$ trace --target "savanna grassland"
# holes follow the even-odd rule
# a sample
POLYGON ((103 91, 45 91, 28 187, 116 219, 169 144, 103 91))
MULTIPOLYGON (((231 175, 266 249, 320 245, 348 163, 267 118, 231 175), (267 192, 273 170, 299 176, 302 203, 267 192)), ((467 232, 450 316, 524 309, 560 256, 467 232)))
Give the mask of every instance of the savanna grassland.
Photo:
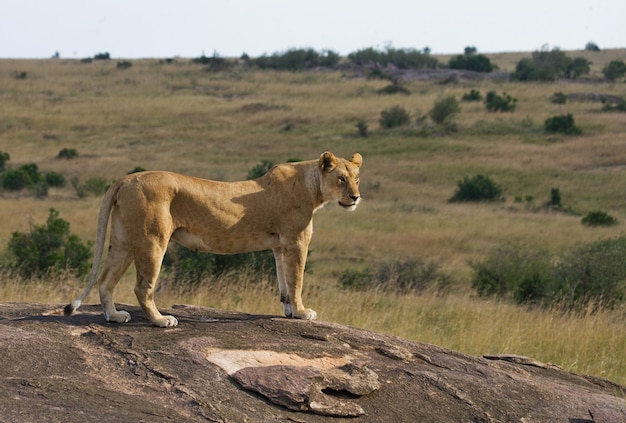
MULTIPOLYGON (((139 167, 151 170, 169 170, 210 179, 240 180, 262 159, 277 163, 293 159, 315 159, 326 149, 346 158, 356 151, 364 155, 360 187, 364 200, 356 211, 349 213, 332 204, 317 212, 310 257, 314 270, 305 276, 304 304, 317 310, 319 318, 432 343, 474 355, 504 353, 527 355, 577 372, 588 373, 626 384, 626 309, 622 306, 611 310, 566 312, 477 297, 470 286, 471 262, 482 259, 498 246, 515 243, 557 254, 577 245, 622 235, 626 226, 626 113, 602 111, 600 102, 578 101, 556 104, 549 100, 556 91, 589 99, 588 93, 626 97, 626 84, 605 82, 600 71, 608 61, 626 58, 625 49, 576 53, 593 61, 591 74, 583 79, 551 82, 518 82, 480 77, 442 82, 438 79, 408 79, 401 82, 409 94, 381 95, 378 91, 390 82, 366 78, 352 70, 292 72, 254 70, 238 67, 215 73, 187 60, 135 60, 130 68, 119 69, 114 60, 85 63, 74 60, 0 60, 0 150, 10 154, 9 167, 35 162, 40 170, 60 172, 69 181, 102 178, 112 181, 139 167), (436 263, 454 281, 449 291, 405 295, 341 290, 337 277, 347 269, 362 269, 373 263, 417 258, 436 263), (454 131, 432 128, 425 135, 414 121, 428 112, 437 100, 449 96, 460 98, 471 90, 506 92, 518 101, 514 113, 489 113, 482 102, 462 102, 454 131), (462 177, 485 174, 503 187, 503 201, 473 204, 448 202, 462 177), (574 136, 544 134, 544 121, 550 116, 571 113, 583 134, 574 136), (411 126, 384 131, 379 125, 380 111, 399 104, 411 113, 411 126), (582 214, 601 209, 619 220, 616 226, 592 228, 580 224, 582 214), (553 188, 559 188, 566 213, 545 208, 553 188), (78 156, 70 160, 56 158, 62 148, 76 149, 78 156), (367 123, 368 137, 359 136, 357 122, 367 123)), ((100 197, 79 198, 69 182, 65 188, 50 189, 46 198, 38 199, 26 192, 0 191, 0 249, 4 249, 12 233, 45 222, 49 208, 55 208, 80 238, 93 241, 100 197)), ((159 291, 158 306, 186 303, 261 313, 281 313, 275 284, 258 284, 251 275, 248 282, 232 285, 219 281, 191 290, 168 286, 159 291)), ((25 282, 5 275, 0 280, 0 301, 65 303, 79 294, 85 282, 72 278, 25 282)), ((117 289, 117 301, 136 304, 132 289, 133 271, 129 271, 117 289)), ((516 62, 528 53, 490 55, 501 71, 513 71, 516 62)), ((98 302, 95 291, 87 300, 98 302)))

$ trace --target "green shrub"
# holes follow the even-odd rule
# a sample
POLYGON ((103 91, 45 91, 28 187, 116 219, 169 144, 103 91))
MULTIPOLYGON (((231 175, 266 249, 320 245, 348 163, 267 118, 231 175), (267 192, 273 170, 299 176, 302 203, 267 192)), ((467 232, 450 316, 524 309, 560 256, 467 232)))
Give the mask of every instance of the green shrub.
POLYGON ((551 134, 560 133, 568 135, 577 135, 582 133, 582 129, 575 125, 574 117, 570 114, 565 115, 560 115, 551 117, 545 120, 544 125, 544 131, 551 134))
POLYGON ((582 57, 577 57, 572 59, 570 63, 566 66, 565 73, 565 77, 571 79, 575 79, 583 75, 589 74, 590 72, 592 62, 582 57))
POLYGON ((285 52, 279 53, 275 53, 271 56, 263 56, 256 58, 250 60, 250 64, 254 65, 262 69, 270 69, 296 71, 304 70, 319 67, 333 67, 339 62, 340 58, 339 54, 331 50, 325 50, 319 53, 313 49, 310 48, 306 49, 291 49, 285 52))
POLYGON ((598 45, 594 42, 590 41, 585 46, 585 50, 594 52, 598 52, 601 51, 598 45))
POLYGON ((44 177, 45 181, 45 185, 49 187, 64 187, 66 183, 64 176, 62 174, 55 172, 47 172, 44 177))
POLYGON ((494 249, 483 261, 471 263, 472 271, 472 287, 482 296, 495 296, 509 298, 519 303, 531 303, 569 308, 587 307, 590 303, 597 307, 612 306, 623 302, 626 298, 626 261, 622 260, 626 254, 626 237, 598 241, 577 247, 553 259, 547 252, 536 249, 531 249, 512 244, 494 249))
POLYGON ((402 85, 399 78, 391 78, 391 84, 388 85, 378 90, 378 94, 386 94, 390 95, 397 94, 403 94, 407 95, 411 93, 407 88, 402 85))
POLYGON ((431 56, 426 50, 420 51, 413 49, 397 49, 389 47, 382 51, 370 47, 353 52, 348 55, 348 59, 355 65, 361 66, 374 65, 385 67, 391 65, 401 69, 433 69, 437 67, 438 63, 437 59, 431 56))
POLYGON ((262 161, 250 169, 247 175, 246 179, 250 180, 252 179, 256 179, 266 174, 274 165, 273 161, 263 160, 262 161))
POLYGON ((512 299, 518 303, 542 303, 554 295, 555 288, 549 255, 539 250, 534 251, 516 244, 512 244, 496 248, 482 261, 470 263, 473 273, 471 282, 473 287, 480 296, 494 296, 512 299))
POLYGON ((542 49, 533 53, 531 58, 523 58, 517 63, 515 71, 512 75, 513 79, 524 81, 540 80, 541 81, 552 81, 558 78, 565 77, 568 69, 572 72, 572 59, 567 56, 564 52, 557 48, 550 50, 545 45, 542 49))
POLYGON ((501 198, 502 188, 488 177, 479 174, 472 177, 465 177, 456 184, 458 184, 458 188, 454 195, 448 200, 451 202, 470 202, 493 201, 499 200, 501 198))
POLYGON ((429 116, 435 124, 442 125, 445 123, 450 123, 456 114, 460 113, 460 106, 458 102, 454 96, 447 96, 449 97, 442 98, 436 101, 433 107, 429 112, 429 116))
POLYGON ((80 276, 86 273, 89 268, 89 259, 91 255, 91 243, 84 244, 76 235, 70 233, 70 224, 59 217, 59 212, 54 209, 50 209, 48 218, 45 226, 35 225, 29 233, 14 232, 8 244, 9 260, 9 266, 20 273, 24 278, 39 277, 53 273, 59 273, 65 271, 70 271, 80 276))
POLYGON ((615 60, 610 62, 604 67, 602 71, 604 76, 611 81, 615 81, 615 80, 623 77, 626 73, 626 65, 623 60, 615 60))
POLYGON ((93 60, 110 60, 111 58, 109 53, 108 52, 104 52, 102 53, 98 53, 94 55, 93 60))
POLYGON ((589 226, 613 226, 617 224, 617 219, 614 217, 603 211, 598 210, 589 212, 586 216, 582 218, 582 224, 589 226))
POLYGON ((559 188, 552 188, 551 191, 550 195, 550 199, 548 203, 549 206, 551 206, 559 208, 563 207, 562 204, 561 193, 559 188))
POLYGON ((78 153, 76 149, 70 148, 64 148, 59 151, 57 158, 62 159, 72 159, 77 157, 78 153))
POLYGON ((10 159, 10 154, 2 151, 0 151, 0 173, 4 172, 6 165, 6 164, 10 159))
POLYGON ((118 61, 116 66, 117 68, 122 70, 131 68, 132 67, 132 63, 131 62, 126 60, 121 60, 123 61, 118 61))
POLYGON ((356 125, 359 136, 366 138, 369 134, 369 129, 368 125, 366 121, 362 119, 360 119, 357 123, 356 125))
POLYGON ((136 166, 136 167, 132 169, 132 170, 127 173, 129 175, 135 173, 143 172, 147 170, 146 169, 140 166, 136 166))
POLYGON ((462 99, 462 101, 469 102, 476 101, 480 101, 482 100, 482 96, 478 90, 474 89, 473 89, 468 92, 463 94, 462 99))
POLYGON ((494 91, 489 91, 486 96, 485 102, 485 106, 488 111, 495 112, 510 112, 514 111, 516 107, 517 99, 512 97, 505 92, 500 96, 494 91))
POLYGON ((410 124, 410 116, 408 112, 403 107, 399 106, 394 106, 392 107, 381 111, 381 116, 379 121, 382 128, 388 129, 402 126, 410 124))
POLYGON ((9 190, 20 190, 27 187, 32 187, 43 181, 43 177, 39 172, 37 164, 31 163, 30 164, 26 164, 16 169, 8 170, 3 173, 2 180, 2 187, 9 190))
POLYGON ((626 293, 626 259, 626 237, 622 236, 618 238, 598 241, 578 247, 561 257, 556 266, 557 285, 558 291, 554 303, 560 303, 568 307, 574 307, 585 306, 591 302, 599 306, 611 306, 624 302, 626 293))
POLYGON ((553 104, 565 104, 567 101, 567 95, 561 92, 555 92, 550 99, 553 104))
POLYGON ((248 280, 253 279, 261 281, 276 277, 275 260, 271 250, 258 252, 229 255, 221 255, 192 251, 175 243, 166 254, 163 263, 163 269, 168 276, 168 280, 177 285, 197 285, 206 280, 214 280, 224 277, 234 278, 242 277, 248 280))
POLYGON ((626 100, 622 99, 615 103, 609 103, 604 97, 602 100, 603 105, 602 110, 604 111, 611 112, 615 111, 624 112, 626 111, 626 100))
POLYGON ((83 198, 90 194, 97 196, 103 195, 108 189, 110 185, 106 179, 102 178, 90 178, 85 181, 82 185, 77 177, 76 177, 71 179, 72 186, 73 186, 79 198, 83 198))
POLYGON ((467 70, 478 72, 491 72, 497 68, 490 60, 487 56, 480 54, 467 54, 463 55, 458 55, 450 59, 447 66, 452 69, 467 70))
POLYGON ((374 265, 362 271, 346 270, 340 275, 338 281, 340 286, 345 289, 360 291, 373 290, 402 294, 411 293, 420 293, 432 288, 438 291, 445 290, 452 282, 452 277, 440 271, 439 266, 433 262, 425 262, 419 259, 408 259, 404 260, 388 261, 374 265))

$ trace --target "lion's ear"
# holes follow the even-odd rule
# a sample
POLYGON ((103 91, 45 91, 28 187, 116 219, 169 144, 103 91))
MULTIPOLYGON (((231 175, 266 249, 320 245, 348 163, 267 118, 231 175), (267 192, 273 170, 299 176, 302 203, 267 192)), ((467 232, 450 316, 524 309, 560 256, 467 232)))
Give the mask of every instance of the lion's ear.
POLYGON ((322 172, 329 171, 335 168, 337 163, 337 160, 333 153, 327 151, 323 153, 320 157, 319 161, 319 165, 320 169, 322 172))
POLYGON ((359 168, 361 167, 363 160, 362 156, 358 153, 354 153, 350 159, 351 164, 352 163, 359 168))

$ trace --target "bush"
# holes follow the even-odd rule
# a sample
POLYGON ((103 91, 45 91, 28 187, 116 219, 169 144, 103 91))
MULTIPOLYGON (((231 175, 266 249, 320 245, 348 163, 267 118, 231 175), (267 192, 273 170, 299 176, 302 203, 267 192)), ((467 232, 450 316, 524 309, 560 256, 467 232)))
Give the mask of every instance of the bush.
POLYGON ((508 297, 519 303, 541 303, 553 295, 555 289, 553 277, 548 254, 542 251, 534 251, 514 244, 496 248, 483 261, 469 263, 473 271, 472 282, 472 288, 476 289, 480 296, 487 296, 508 297))
POLYGON ((488 111, 495 112, 505 112, 514 111, 516 107, 517 99, 512 97, 505 92, 504 91, 502 96, 497 95, 495 91, 489 91, 486 96, 485 102, 485 106, 488 111))
POLYGON ((391 78, 391 84, 388 85, 378 90, 378 94, 386 94, 390 95, 397 94, 403 94, 407 95, 411 92, 401 84, 400 79, 396 78, 391 78))
POLYGON ((478 90, 473 89, 468 92, 463 94, 462 99, 462 101, 470 102, 475 101, 480 101, 482 100, 482 96, 478 90))
POLYGON ((39 172, 37 165, 33 163, 24 165, 19 168, 5 171, 2 177, 2 187, 9 190, 20 190, 27 187, 32 187, 43 181, 43 177, 39 172))
POLYGON ((110 54, 107 52, 103 52, 105 53, 98 53, 94 55, 93 60, 110 60, 110 54))
POLYGON ((620 99, 618 102, 614 103, 609 103, 604 97, 602 100, 603 105, 602 110, 602 111, 611 112, 616 111, 625 112, 626 110, 626 100, 620 99))
POLYGON ((6 164, 10 159, 10 154, 2 151, 0 151, 0 173, 1 173, 5 170, 6 164))
POLYGON ((601 51, 598 45, 594 42, 590 41, 585 46, 585 50, 590 51, 597 52, 601 51))
POLYGON ((353 64, 358 66, 375 65, 383 67, 391 65, 401 69, 435 69, 438 65, 437 59, 431 56, 426 50, 420 51, 413 49, 397 49, 389 47, 382 51, 371 48, 362 49, 349 54, 348 58, 353 64))
POLYGON ((454 57, 449 60, 448 67, 452 69, 464 70, 468 70, 478 72, 491 72, 497 68, 490 60, 487 56, 480 54, 477 55, 473 54, 467 54, 463 55, 458 55, 454 57))
POLYGON ((502 191, 500 186, 494 182, 488 177, 479 174, 470 178, 466 176, 462 180, 458 182, 458 188, 454 195, 448 200, 451 202, 469 202, 492 201, 500 200, 502 191))
POLYGON ((617 219, 603 211, 598 210, 596 211, 589 212, 586 216, 582 218, 582 223, 583 225, 595 227, 596 226, 613 226, 617 224, 617 219))
POLYGON ((451 123, 455 115, 460 112, 460 106, 458 102, 453 95, 448 97, 442 98, 436 101, 433 107, 429 112, 429 115, 433 122, 438 125, 449 124, 451 123))
POLYGON ((615 81, 615 80, 623 77, 626 73, 626 64, 621 60, 615 60, 610 62, 604 67, 602 71, 605 77, 611 81, 615 81))
POLYGON ((47 172, 44 177, 46 186, 51 187, 64 187, 66 183, 64 176, 56 172, 47 172))
POLYGON ((331 50, 325 50, 319 53, 313 49, 310 48, 306 49, 291 49, 282 53, 275 53, 271 56, 263 56, 250 60, 249 63, 263 69, 271 69, 297 71, 319 67, 333 67, 339 62, 340 56, 335 52, 331 50))
POLYGON ((551 98, 551 102, 554 104, 565 104, 567 101, 567 95, 561 92, 555 92, 552 96, 551 98))
POLYGON ((388 129, 402 126, 410 124, 410 115, 403 107, 399 106, 394 106, 392 107, 381 111, 381 116, 379 121, 382 128, 388 129))
POLYGON ((82 184, 80 184, 79 179, 76 177, 71 179, 72 186, 74 187, 79 198, 83 198, 90 194, 98 196, 103 195, 108 189, 110 185, 106 179, 102 178, 91 178, 86 181, 82 184))
POLYGON ((357 123, 356 125, 359 136, 366 138, 369 134, 369 129, 368 125, 366 121, 362 119, 360 119, 357 123))
POLYGON ((59 212, 54 209, 50 209, 48 218, 45 226, 34 226, 29 233, 14 232, 8 244, 8 249, 10 257, 10 267, 17 271, 25 278, 46 276, 51 273, 60 273, 64 271, 70 271, 80 276, 86 273, 90 267, 88 261, 91 256, 91 248, 90 243, 84 244, 77 236, 70 233, 70 224, 59 217, 59 212))
POLYGON ((472 286, 482 296, 491 296, 508 297, 519 303, 531 303, 569 308, 585 307, 590 304, 600 307, 623 303, 626 298, 626 261, 622 260, 626 252, 626 236, 614 239, 604 240, 580 246, 555 258, 551 258, 545 251, 533 250, 515 245, 510 245, 498 248, 482 261, 470 263, 473 271, 472 286))
POLYGON ((566 115, 560 115, 551 117, 545 120, 544 125, 544 131, 551 134, 560 133, 568 135, 577 135, 582 133, 581 129, 575 125, 574 118, 570 113, 566 115))
POLYGON ((168 250, 163 262, 163 268, 169 276, 168 280, 178 285, 197 285, 206 280, 213 280, 223 277, 236 277, 241 276, 247 279, 267 280, 269 278, 275 278, 276 273, 274 256, 271 250, 258 252, 229 255, 219 255, 194 251, 176 244, 168 250))
POLYGON ((594 303, 599 306, 605 306, 609 307, 624 301, 626 293, 626 262, 624 258, 626 254, 626 237, 622 236, 618 238, 603 240, 580 246, 561 258, 556 266, 556 275, 558 292, 554 302, 570 307, 584 306, 590 303, 594 303))
POLYGON ((588 60, 582 57, 576 57, 568 64, 565 70, 565 77, 571 79, 575 79, 580 76, 585 75, 590 73, 590 67, 592 63, 588 60))
POLYGON ((559 188, 552 188, 551 191, 550 195, 550 199, 548 203, 548 206, 556 207, 558 208, 562 208, 562 204, 561 193, 559 188))
POLYGON ((146 169, 140 166, 136 166, 136 167, 131 170, 132 171, 127 172, 128 175, 135 173, 143 172, 147 170, 146 169))
POLYGON ((64 148, 59 151, 59 152, 57 156, 58 159, 72 159, 77 157, 78 153, 76 149, 70 148, 64 148))
POLYGON ((261 162, 250 169, 247 175, 247 180, 256 179, 264 175, 274 166, 273 162, 266 160, 262 160, 261 162))
POLYGON ((123 61, 118 61, 116 66, 118 70, 119 69, 123 69, 122 70, 131 68, 132 67, 132 63, 131 62, 126 60, 121 60, 123 61))
POLYGON ((439 266, 433 262, 425 262, 419 259, 409 259, 405 260, 384 262, 370 267, 363 271, 347 270, 340 275, 338 281, 341 288, 359 291, 376 290, 401 294, 412 293, 421 293, 428 289, 434 289, 438 291, 446 289, 452 282, 452 278, 439 270, 439 266))
POLYGON ((515 71, 512 76, 515 80, 526 81, 538 80, 545 81, 551 81, 564 76, 569 66, 571 65, 572 59, 566 56, 566 54, 557 48, 550 50, 546 46, 540 50, 533 53, 531 58, 523 58, 517 63, 515 71))

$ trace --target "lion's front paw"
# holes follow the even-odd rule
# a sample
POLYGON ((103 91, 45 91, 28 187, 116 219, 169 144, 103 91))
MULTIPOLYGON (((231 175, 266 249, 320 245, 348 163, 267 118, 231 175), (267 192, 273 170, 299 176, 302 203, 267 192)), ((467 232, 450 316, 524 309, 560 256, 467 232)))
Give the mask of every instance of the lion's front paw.
POLYGON ((178 325, 178 321, 174 316, 168 315, 163 315, 160 319, 156 319, 158 320, 152 322, 154 326, 163 327, 163 328, 170 327, 174 327, 178 325))
POLYGON ((317 319, 317 314, 314 310, 310 309, 304 309, 306 310, 298 311, 294 311, 292 315, 292 317, 300 319, 309 320, 313 320, 317 319))
POLYGON ((115 323, 125 323, 130 321, 131 319, 131 315, 126 311, 121 310, 113 313, 109 315, 105 313, 105 317, 108 322, 115 323))

